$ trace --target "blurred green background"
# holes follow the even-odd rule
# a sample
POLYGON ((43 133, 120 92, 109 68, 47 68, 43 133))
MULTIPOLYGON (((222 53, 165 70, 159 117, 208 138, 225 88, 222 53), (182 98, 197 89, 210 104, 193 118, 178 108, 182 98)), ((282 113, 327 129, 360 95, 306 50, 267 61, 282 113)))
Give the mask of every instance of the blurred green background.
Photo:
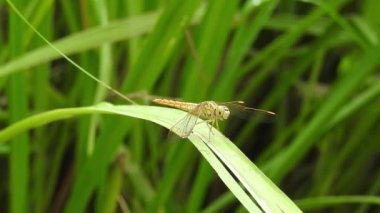
MULTIPOLYGON (((222 130, 259 168, 305 211, 315 208, 323 212, 380 212, 379 199, 380 188, 380 71, 380 0, 294 1, 268 0, 264 1, 198 0, 169 1, 157 0, 84 0, 74 1, 30 0, 13 0, 21 12, 46 38, 76 62, 106 83, 132 98, 140 104, 149 104, 152 96, 172 97, 195 102, 207 100, 224 101, 243 100, 250 106, 277 112, 275 119, 254 115, 248 119, 233 118, 222 124, 222 130), (364 195, 359 197, 347 195, 364 195)), ((0 143, 0 212, 82 212, 184 212, 216 212, 245 211, 202 157, 187 140, 172 139, 162 127, 146 121, 112 115, 83 116, 47 124, 0 143)), ((16 14, 5 1, 0 1, 0 71, 1 103, 0 120, 2 128, 35 114, 59 108, 86 106, 106 101, 116 104, 129 104, 81 72, 39 38, 16 14)))

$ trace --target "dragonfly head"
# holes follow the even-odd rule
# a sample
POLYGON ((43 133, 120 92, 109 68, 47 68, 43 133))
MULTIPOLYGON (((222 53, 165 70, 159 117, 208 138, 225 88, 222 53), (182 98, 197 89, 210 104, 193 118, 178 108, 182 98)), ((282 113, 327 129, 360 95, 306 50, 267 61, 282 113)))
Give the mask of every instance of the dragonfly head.
POLYGON ((216 114, 217 112, 218 119, 223 120, 229 119, 228 118, 230 114, 230 111, 228 107, 223 105, 219 105, 217 108, 216 114))

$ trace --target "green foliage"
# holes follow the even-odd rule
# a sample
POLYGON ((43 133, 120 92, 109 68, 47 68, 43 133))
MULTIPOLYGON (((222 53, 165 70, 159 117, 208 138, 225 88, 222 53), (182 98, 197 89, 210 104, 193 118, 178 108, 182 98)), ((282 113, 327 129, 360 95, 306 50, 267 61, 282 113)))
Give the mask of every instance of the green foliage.
POLYGON ((380 170, 378 166, 380 147, 379 67, 380 63, 379 26, 379 2, 374 0, 359 1, 343 0, 282 1, 274 0, 241 2, 224 0, 146 1, 142 0, 112 1, 99 0, 85 1, 36 1, 8 0, 8 4, 0 4, 1 9, 9 12, 0 14, 0 21, 9 20, 0 34, 0 70, 2 97, 0 148, 2 168, 0 190, 0 212, 47 212, 54 211, 77 212, 91 211, 100 212, 128 211, 137 212, 200 212, 241 211, 243 207, 250 211, 291 212, 330 208, 342 213, 353 208, 358 212, 373 212, 380 208, 380 170), (181 140, 167 135, 159 125, 169 129, 186 114, 178 110, 149 106, 155 96, 173 97, 195 102, 206 100, 225 101, 244 100, 250 105, 277 112, 276 118, 258 114, 245 120, 231 118, 222 125, 221 130, 226 136, 215 130, 210 138, 207 124, 197 124, 190 138, 181 140), (117 89, 139 105, 129 105, 119 98, 113 88, 117 89), (35 34, 41 33, 47 40, 43 40, 35 34), (104 102, 124 103, 118 106, 104 102), (12 3, 21 11, 18 15, 12 3), (296 200, 297 207, 289 198, 296 200))

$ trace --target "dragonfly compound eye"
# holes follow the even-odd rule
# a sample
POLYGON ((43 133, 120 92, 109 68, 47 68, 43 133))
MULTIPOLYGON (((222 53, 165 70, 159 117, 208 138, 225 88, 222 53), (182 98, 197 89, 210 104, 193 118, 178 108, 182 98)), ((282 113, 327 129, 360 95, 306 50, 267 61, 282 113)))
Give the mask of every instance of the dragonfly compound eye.
POLYGON ((230 114, 230 109, 229 111, 228 107, 224 106, 222 106, 222 110, 220 111, 222 115, 222 117, 224 120, 228 118, 230 114))

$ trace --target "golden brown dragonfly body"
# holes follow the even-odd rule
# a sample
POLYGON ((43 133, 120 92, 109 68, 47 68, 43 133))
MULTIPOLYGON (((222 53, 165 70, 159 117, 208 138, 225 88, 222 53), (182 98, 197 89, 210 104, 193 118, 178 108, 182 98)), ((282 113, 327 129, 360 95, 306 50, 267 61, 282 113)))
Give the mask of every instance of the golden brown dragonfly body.
MULTIPOLYGON (((176 132, 179 136, 183 138, 187 138, 191 133, 199 118, 203 119, 207 123, 210 125, 210 134, 212 129, 211 127, 215 125, 218 129, 218 121, 225 120, 229 118, 230 112, 229 108, 225 105, 217 103, 213 101, 206 101, 198 103, 186 102, 168 99, 163 99, 159 98, 152 101, 157 104, 176 108, 188 112, 186 116, 175 124, 170 130, 176 132)), ((269 111, 247 107, 243 106, 244 102, 240 101, 236 101, 234 102, 226 102, 238 105, 245 110, 249 110, 258 111, 274 115, 275 113, 269 111)))

